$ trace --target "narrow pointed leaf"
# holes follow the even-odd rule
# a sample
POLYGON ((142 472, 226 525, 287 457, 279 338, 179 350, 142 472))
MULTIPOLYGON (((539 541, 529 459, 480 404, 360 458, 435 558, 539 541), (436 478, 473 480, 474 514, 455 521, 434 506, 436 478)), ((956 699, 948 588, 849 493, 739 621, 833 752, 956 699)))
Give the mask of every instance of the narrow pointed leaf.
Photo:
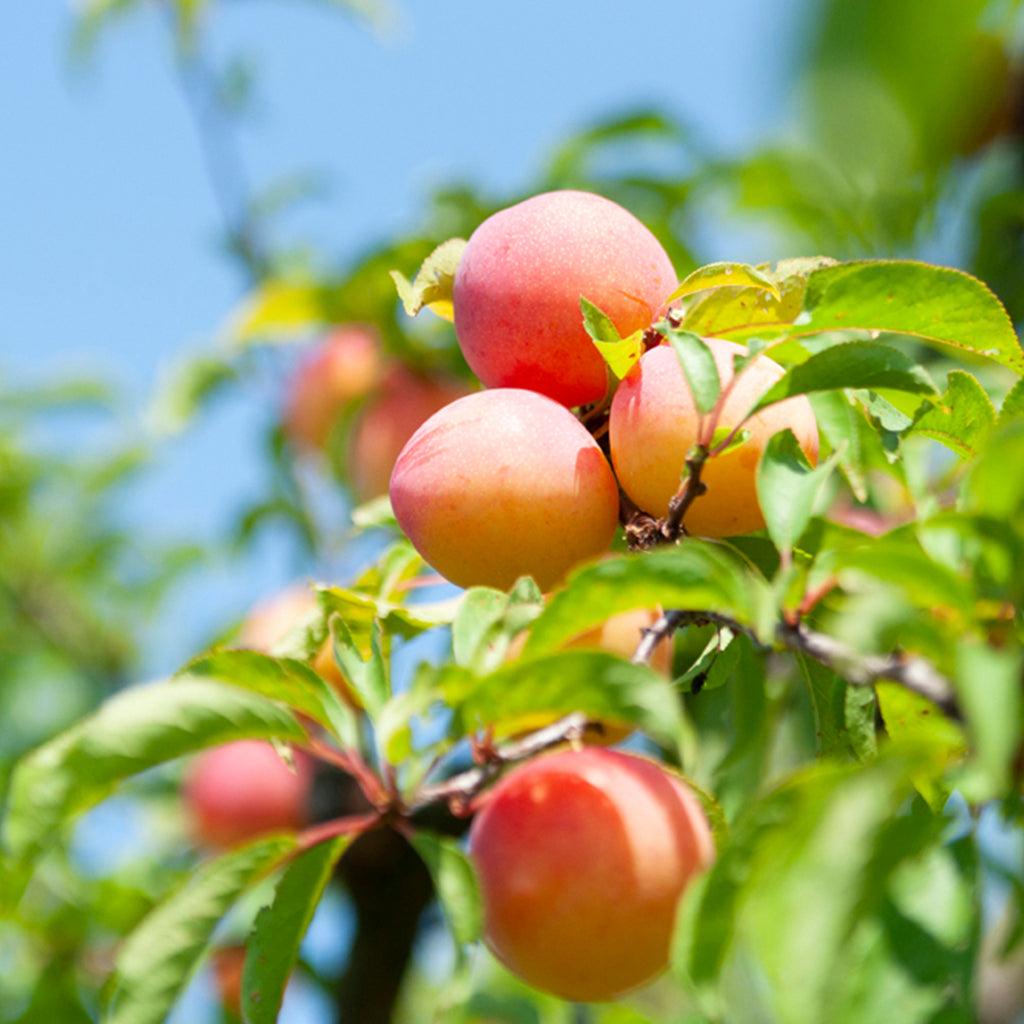
POLYGON ((478 881, 473 865, 454 840, 425 832, 417 832, 410 840, 427 866, 433 880, 440 905, 457 944, 461 947, 477 941, 482 934, 483 914, 478 881))
POLYGON ((277 1019, 288 982, 297 961, 301 943, 338 860, 352 840, 352 836, 342 836, 313 847, 294 859, 285 869, 276 888, 272 903, 259 912, 249 939, 243 975, 242 1001, 245 1020, 250 1024, 273 1024, 277 1019))
POLYGON ((769 535, 780 550, 791 550, 800 538, 811 519, 817 497, 835 465, 834 457, 814 468, 809 463, 792 431, 787 429, 771 437, 760 460, 757 473, 757 494, 769 535))
POLYGON ((426 258, 412 283, 398 271, 391 271, 391 275, 406 313, 410 316, 416 316, 424 306, 440 317, 450 321, 454 320, 453 290, 456 271, 467 243, 463 239, 453 238, 441 244, 426 258))
POLYGON ((694 271, 685 278, 670 295, 666 301, 668 303, 698 292, 727 287, 744 287, 767 292, 777 298, 781 298, 777 283, 754 267, 745 264, 726 262, 720 262, 707 265, 694 271))
POLYGON ((719 397, 721 386, 717 365, 711 351, 701 337, 688 331, 670 329, 666 334, 679 360, 698 410, 703 413, 710 412, 719 397))
POLYGON ((296 718, 281 704, 225 684, 197 679, 158 683, 129 689, 106 702, 97 712, 23 758, 13 772, 4 827, 7 848, 18 858, 29 860, 56 839, 63 822, 103 800, 124 780, 151 767, 202 749, 241 738, 274 738, 286 741, 301 741, 306 735, 296 718))
POLYGON ((900 350, 880 343, 859 341, 839 344, 821 351, 788 371, 764 394, 755 406, 757 410, 796 395, 847 388, 864 389, 890 389, 917 394, 934 394, 935 389, 924 370, 909 356, 900 350))
POLYGON ((244 891, 270 871, 294 847, 294 839, 287 837, 269 837, 229 853, 198 868, 181 887, 149 914, 123 944, 117 957, 115 973, 111 981, 109 1005, 102 1024, 161 1024, 199 966, 218 922, 244 891))

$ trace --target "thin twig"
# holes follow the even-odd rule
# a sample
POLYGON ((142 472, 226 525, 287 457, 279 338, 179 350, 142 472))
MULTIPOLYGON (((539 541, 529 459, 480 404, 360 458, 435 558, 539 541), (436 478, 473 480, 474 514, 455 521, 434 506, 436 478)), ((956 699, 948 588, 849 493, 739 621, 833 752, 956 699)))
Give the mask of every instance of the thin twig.
POLYGON ((491 755, 485 763, 435 784, 421 787, 408 806, 407 813, 411 814, 431 804, 447 801, 454 813, 465 813, 475 797, 509 765, 526 760, 538 754, 563 744, 581 741, 588 731, 600 732, 601 724, 590 721, 583 713, 575 712, 545 727, 516 740, 494 747, 491 755))
POLYGON ((686 458, 685 464, 687 473, 676 495, 669 502, 668 513, 661 524, 661 535, 668 541, 675 541, 684 530, 684 517, 689 509, 697 499, 707 492, 707 486, 702 479, 702 473, 709 454, 707 445, 699 444, 691 449, 686 458))
POLYGON ((356 752, 351 750, 341 751, 312 736, 302 745, 313 755, 326 763, 330 764, 349 775, 357 782, 365 797, 375 808, 382 809, 389 807, 394 799, 381 780, 356 752))
POLYGON ((663 641, 669 639, 676 630, 682 625, 685 613, 677 610, 669 610, 660 616, 652 625, 641 630, 642 638, 631 660, 635 664, 647 664, 659 644, 663 641))
MULTIPOLYGON (((776 628, 775 641, 779 648, 804 654, 836 672, 850 685, 871 686, 880 681, 894 682, 930 701, 948 717, 957 721, 962 720, 962 714, 957 703, 953 684, 926 659, 897 652, 885 655, 867 654, 856 651, 830 636, 810 629, 801 622, 792 623, 780 622, 776 628)), ((691 624, 705 625, 712 624, 746 635, 763 651, 774 649, 761 641, 751 628, 726 615, 709 611, 669 610, 650 627, 646 629, 633 657, 633 663, 647 663, 658 645, 669 638, 678 629, 691 624)))
POLYGON ((960 721, 962 717, 952 683, 926 659, 897 652, 885 655, 865 654, 855 651, 831 637, 808 629, 802 624, 798 623, 794 625, 780 624, 777 630, 777 638, 788 649, 802 652, 841 675, 845 681, 854 685, 871 686, 877 682, 886 680, 894 682, 932 702, 949 718, 960 721))
POLYGON ((382 817, 377 811, 364 814, 347 816, 316 824, 301 832, 297 838, 297 851, 302 852, 331 839, 344 835, 355 835, 360 834, 381 821, 382 817))

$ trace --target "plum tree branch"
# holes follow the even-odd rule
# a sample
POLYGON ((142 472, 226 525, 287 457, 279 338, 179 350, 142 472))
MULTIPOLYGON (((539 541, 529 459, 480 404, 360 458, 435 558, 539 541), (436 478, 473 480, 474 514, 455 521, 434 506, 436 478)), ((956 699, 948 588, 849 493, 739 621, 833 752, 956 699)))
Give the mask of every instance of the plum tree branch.
MULTIPOLYGON (((812 630, 801 622, 779 622, 775 632, 775 641, 779 649, 805 654, 836 672, 848 683, 858 686, 871 686, 880 681, 894 682, 930 701, 952 720, 962 721, 962 714, 956 699, 954 685, 926 659, 897 652, 883 655, 862 653, 825 634, 812 630)), ((676 630, 690 624, 715 624, 746 635, 762 650, 777 649, 761 642, 753 630, 727 615, 708 611, 668 610, 646 629, 632 659, 634 663, 647 663, 658 645, 672 636, 676 630)))
POLYGON ((668 512, 660 526, 661 533, 666 541, 675 541, 685 529, 684 520, 686 513, 697 499, 707 492, 707 486, 702 479, 702 473, 709 454, 709 448, 702 443, 693 447, 687 455, 685 463, 686 475, 678 491, 669 502, 668 512))
POLYGON ((509 765, 526 760, 538 754, 568 742, 579 742, 588 731, 601 732, 601 724, 591 721, 582 712, 574 712, 544 727, 515 740, 493 747, 484 763, 435 784, 422 786, 409 803, 405 813, 412 815, 433 804, 446 802, 456 814, 466 814, 473 799, 509 765))

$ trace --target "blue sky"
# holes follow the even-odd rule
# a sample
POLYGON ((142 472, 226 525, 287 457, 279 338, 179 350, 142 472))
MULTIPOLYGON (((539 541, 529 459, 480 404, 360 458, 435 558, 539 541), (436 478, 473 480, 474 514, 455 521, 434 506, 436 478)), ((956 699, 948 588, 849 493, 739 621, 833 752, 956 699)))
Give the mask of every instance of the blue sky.
MULTIPOLYGON (((724 0, 712 5, 678 0, 635 0, 631 3, 399 0, 399 24, 381 39, 320 4, 254 1, 224 5, 208 27, 215 57, 245 54, 258 68, 257 101, 241 132, 241 147, 251 180, 258 185, 288 171, 313 169, 330 185, 329 194, 291 219, 287 227, 333 257, 350 254, 376 239, 416 225, 429 186, 457 175, 498 189, 522 185, 564 135, 599 115, 641 103, 658 104, 689 119, 717 148, 736 149, 774 131, 781 123, 805 0, 724 0)), ((241 295, 239 275, 217 249, 218 214, 170 57, 163 23, 148 8, 108 32, 88 66, 73 68, 68 59, 71 6, 52 0, 11 6, 0 42, 0 91, 5 142, 0 168, 0 294, 0 371, 24 380, 80 370, 114 375, 141 410, 161 371, 177 352, 203 344, 241 295)), ((160 466, 130 513, 169 535, 214 537, 261 478, 257 428, 273 413, 262 395, 225 402, 195 430, 163 451, 160 466)), ((178 597, 177 633, 165 636, 158 661, 180 657, 205 636, 212 608, 222 621, 295 572, 287 552, 269 542, 243 566, 214 567, 178 597)))

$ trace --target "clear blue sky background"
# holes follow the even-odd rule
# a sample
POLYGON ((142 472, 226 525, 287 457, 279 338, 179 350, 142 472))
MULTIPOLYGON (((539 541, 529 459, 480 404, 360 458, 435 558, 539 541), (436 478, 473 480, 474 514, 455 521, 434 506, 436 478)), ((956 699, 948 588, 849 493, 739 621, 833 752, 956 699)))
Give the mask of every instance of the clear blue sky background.
MULTIPOLYGON (((344 256, 383 236, 415 226, 427 188, 456 175, 499 189, 520 187, 565 134, 597 116, 635 104, 658 104, 691 120, 717 148, 741 148, 779 127, 806 0, 722 0, 714 4, 667 0, 608 3, 583 0, 400 0, 400 23, 381 39, 324 6, 298 2, 224 4, 209 27, 216 56, 246 54, 258 68, 256 113, 243 124, 242 150, 255 185, 295 169, 315 169, 331 184, 331 192, 288 225, 329 254, 344 256)), ((67 60, 71 5, 46 0, 9 7, 0 44, 0 91, 4 142, 0 170, 0 371, 24 380, 77 371, 109 373, 129 390, 138 412, 149 398, 161 368, 187 347, 201 346, 238 299, 242 281, 214 243, 220 220, 174 71, 164 25, 151 9, 130 18, 103 37, 91 65, 75 70, 67 60)), ((258 426, 271 412, 262 401, 238 397, 163 452, 158 469, 130 513, 169 536, 213 537, 259 483, 258 426)), ((161 635, 152 669, 164 670, 206 636, 212 613, 222 621, 295 572, 285 552, 270 541, 241 573, 237 566, 208 571, 178 596, 174 632, 161 635)))

